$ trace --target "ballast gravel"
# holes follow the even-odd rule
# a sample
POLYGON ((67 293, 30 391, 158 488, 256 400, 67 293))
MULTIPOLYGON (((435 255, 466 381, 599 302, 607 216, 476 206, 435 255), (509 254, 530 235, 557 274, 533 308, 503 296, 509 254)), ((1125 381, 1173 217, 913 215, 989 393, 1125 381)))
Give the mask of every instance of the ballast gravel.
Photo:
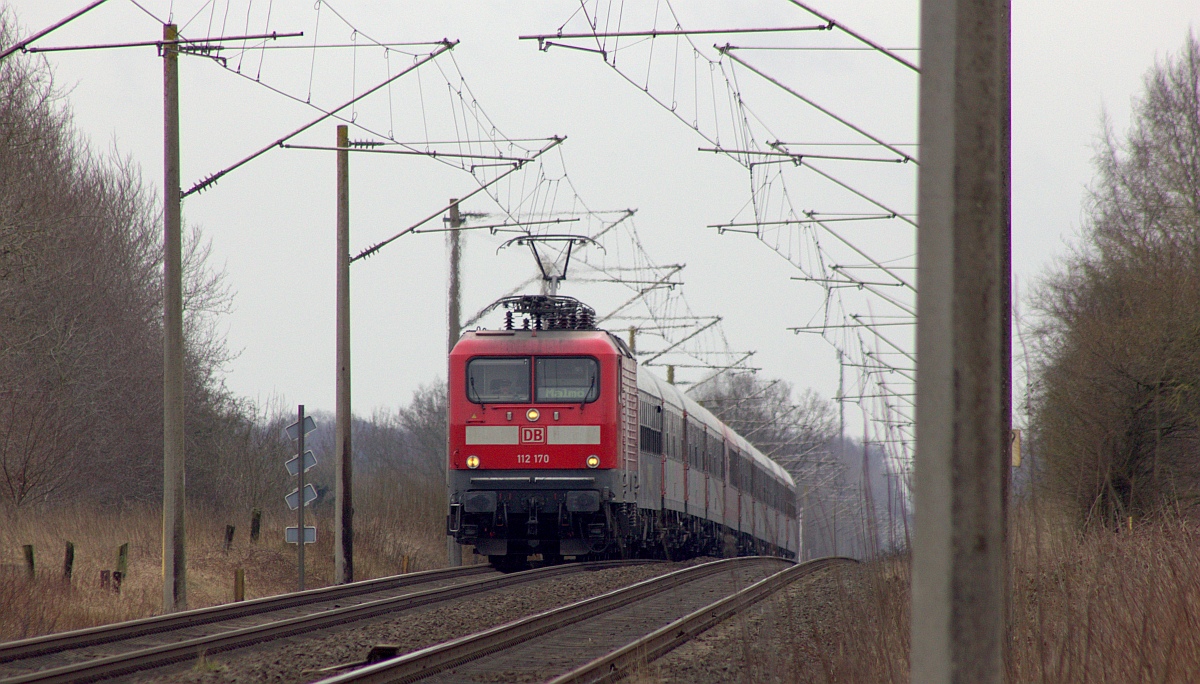
POLYGON ((161 668, 150 673, 122 678, 130 682, 186 682, 200 684, 247 684, 253 682, 307 683, 338 674, 325 668, 362 661, 373 646, 383 644, 398 645, 400 654, 410 652, 540 612, 605 593, 709 559, 684 563, 659 563, 583 572, 490 591, 440 604, 336 628, 323 629, 306 636, 297 636, 210 656, 200 654, 190 663, 161 668))
POLYGON ((815 635, 823 631, 833 611, 843 610, 848 602, 863 599, 863 573, 860 567, 848 565, 823 569, 793 582, 786 590, 723 622, 655 661, 642 665, 625 681, 634 684, 708 684, 742 682, 771 684, 838 681, 827 672, 828 658, 823 658, 815 635))

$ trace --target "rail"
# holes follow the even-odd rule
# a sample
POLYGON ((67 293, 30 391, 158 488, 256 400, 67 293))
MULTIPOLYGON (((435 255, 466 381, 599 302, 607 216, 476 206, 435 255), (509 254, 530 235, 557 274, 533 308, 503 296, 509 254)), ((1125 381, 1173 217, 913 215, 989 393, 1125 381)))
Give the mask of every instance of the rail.
POLYGON ((572 671, 550 680, 549 684, 597 684, 615 682, 627 675, 633 667, 655 660, 721 622, 743 611, 786 587, 794 581, 828 567, 846 563, 857 564, 857 560, 840 557, 830 557, 813 560, 785 569, 738 592, 698 610, 572 671))
POLYGON ((729 570, 770 563, 789 564, 782 559, 766 557, 745 557, 715 561, 677 571, 599 596, 512 622, 323 680, 318 684, 366 684, 410 682, 432 676, 466 662, 494 653, 591 617, 632 604, 659 593, 729 570))
POLYGON ((316 601, 334 600, 457 577, 470 577, 495 571, 488 566, 480 565, 436 570, 398 575, 221 605, 25 639, 0 644, 0 664, 49 654, 138 637, 144 635, 244 617, 302 605, 316 601))
MULTIPOLYGON (((310 614, 205 636, 2 679, 0 684, 62 684, 91 681, 124 675, 191 660, 200 652, 210 655, 254 644, 366 619, 388 613, 412 609, 487 591, 579 572, 649 563, 654 561, 639 560, 635 561, 605 561, 558 565, 460 583, 445 587, 374 600, 351 606, 326 610, 310 614)), ((319 597, 319 601, 331 598, 328 594, 319 597)))

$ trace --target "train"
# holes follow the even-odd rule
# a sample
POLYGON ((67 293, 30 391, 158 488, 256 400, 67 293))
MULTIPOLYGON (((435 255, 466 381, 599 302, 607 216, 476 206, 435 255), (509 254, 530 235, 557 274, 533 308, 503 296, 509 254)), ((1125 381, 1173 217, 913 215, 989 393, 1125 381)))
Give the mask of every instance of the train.
POLYGON ((695 401, 639 364, 629 346, 619 336, 596 327, 594 310, 574 298, 555 295, 519 295, 498 300, 491 308, 504 309, 503 329, 476 329, 463 333, 449 354, 448 457, 449 508, 446 532, 464 549, 485 557, 500 570, 521 569, 536 555, 547 565, 573 559, 658 558, 677 560, 700 556, 773 555, 795 559, 800 548, 795 483, 788 473, 695 401))

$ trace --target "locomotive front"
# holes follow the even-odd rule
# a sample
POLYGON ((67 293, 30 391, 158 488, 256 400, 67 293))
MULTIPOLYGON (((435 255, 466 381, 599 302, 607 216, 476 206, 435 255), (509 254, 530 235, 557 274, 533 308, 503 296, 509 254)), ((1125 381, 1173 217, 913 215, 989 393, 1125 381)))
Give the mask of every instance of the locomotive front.
MULTIPOLYGON (((605 552, 610 542, 607 505, 620 490, 621 435, 619 428, 623 352, 620 342, 604 331, 592 329, 589 315, 543 315, 537 311, 514 327, 510 311, 506 330, 478 330, 464 334, 449 356, 449 436, 450 504, 448 531, 460 544, 469 545, 499 568, 523 567, 529 554, 541 554, 546 562, 605 552)), ((526 297, 524 309, 515 301, 519 313, 534 304, 545 307, 549 298, 526 297)))

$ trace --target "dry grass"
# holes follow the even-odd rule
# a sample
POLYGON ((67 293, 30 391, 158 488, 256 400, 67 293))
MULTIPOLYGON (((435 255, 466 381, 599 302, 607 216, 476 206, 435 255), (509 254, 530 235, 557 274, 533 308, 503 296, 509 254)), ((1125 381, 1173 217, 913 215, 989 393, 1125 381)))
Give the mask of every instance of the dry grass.
MULTIPOLYGON (((1044 515, 1037 517, 1019 513, 1012 529, 1011 599, 1008 682, 1200 682, 1200 528, 1190 522, 1174 521, 1135 525, 1132 530, 1079 532, 1044 515)), ((861 582, 841 583, 832 609, 823 620, 809 622, 798 646, 810 663, 820 663, 820 668, 806 667, 793 681, 818 682, 908 682, 909 604, 908 560, 891 559, 866 564, 861 582)))
MULTIPOLYGON (((81 507, 28 510, 0 513, 0 641, 10 640, 154 615, 161 610, 161 514, 159 508, 145 507, 114 511, 97 511, 81 507), (120 594, 100 586, 100 571, 116 569, 119 546, 129 542, 128 570, 120 594), (74 572, 70 582, 63 580, 64 547, 69 540, 75 544, 74 572), (36 575, 28 578, 22 548, 26 543, 35 545, 36 575)), ((224 513, 195 509, 188 513, 188 605, 193 609, 232 601, 235 569, 245 569, 247 599, 296 590, 296 546, 283 543, 283 527, 297 524, 281 501, 277 510, 264 512, 261 536, 256 544, 249 540, 251 511, 224 513), (225 525, 236 526, 234 542, 228 552, 224 547, 225 525)), ((378 480, 361 484, 356 493, 356 580, 400 573, 405 555, 409 557, 409 571, 431 569, 445 565, 444 496, 439 485, 403 486, 378 480)), ((318 542, 307 547, 306 587, 328 586, 333 580, 333 507, 324 505, 306 518, 318 526, 318 542)))
MULTIPOLYGON (((1018 515, 1013 526, 1010 682, 1192 682, 1200 679, 1200 527, 1181 521, 1137 525, 1132 530, 1080 533, 1045 516, 1018 515)), ((159 511, 147 508, 114 512, 62 509, 8 513, 0 521, 0 641, 157 614, 161 603, 159 511), (120 595, 99 586, 99 571, 115 569, 119 545, 130 543, 129 572, 120 595), (69 539, 77 547, 73 580, 62 580, 63 547, 69 539), (37 554, 37 577, 26 578, 21 545, 33 543, 37 554)), ((902 556, 866 563, 858 572, 841 574, 816 607, 789 601, 781 621, 796 626, 793 630, 775 629, 770 637, 787 656, 772 670, 787 673, 779 681, 830 682, 902 682, 908 679, 909 566, 902 556)), ((295 548, 281 541, 283 526, 295 523, 285 510, 264 517, 262 539, 255 545, 248 540, 249 511, 239 517, 193 510, 189 518, 189 606, 199 607, 232 601, 234 569, 246 569, 248 599, 295 589, 295 548), (223 537, 226 523, 238 526, 232 549, 224 550, 223 537)), ((357 510, 357 574, 359 579, 398 573, 403 555, 410 557, 410 570, 430 569, 444 564, 442 495, 437 486, 407 487, 377 481, 360 486, 357 510)), ((332 580, 332 509, 317 509, 318 543, 309 547, 308 587, 327 586, 332 580)))
POLYGON ((797 681, 816 682, 908 682, 910 565, 907 558, 888 558, 857 567, 857 572, 847 569, 837 573, 836 587, 823 618, 807 620, 804 624, 807 628, 795 637, 809 665, 798 672, 807 672, 797 681))
POLYGON ((1100 531, 1082 534, 1048 530, 1045 525, 1024 524, 1017 526, 1014 542, 1012 621, 1009 672, 1012 682, 1200 682, 1200 529, 1184 521, 1139 525, 1119 533, 1100 531))

